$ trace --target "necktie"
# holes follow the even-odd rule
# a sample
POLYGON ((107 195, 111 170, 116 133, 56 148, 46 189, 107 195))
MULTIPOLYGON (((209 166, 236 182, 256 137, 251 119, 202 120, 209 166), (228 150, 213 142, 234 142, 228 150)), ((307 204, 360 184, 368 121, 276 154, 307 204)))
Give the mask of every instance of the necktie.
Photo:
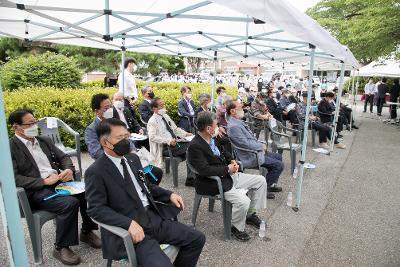
POLYGON ((146 211, 137 192, 133 182, 132 179, 131 175, 129 173, 126 163, 124 159, 121 159, 121 164, 123 168, 123 173, 124 179, 127 184, 130 188, 130 191, 133 192, 134 196, 138 202, 138 207, 139 207, 137 216, 133 219, 136 221, 143 227, 148 226, 149 224, 149 220, 147 216, 146 211))
POLYGON ((172 138, 176 139, 177 138, 175 134, 168 123, 166 119, 162 116, 161 117, 162 119, 165 124, 167 129, 170 134, 171 134, 172 138))
POLYGON ((211 139, 210 143, 210 147, 214 155, 219 157, 220 156, 220 152, 218 148, 215 144, 215 143, 214 139, 211 139))

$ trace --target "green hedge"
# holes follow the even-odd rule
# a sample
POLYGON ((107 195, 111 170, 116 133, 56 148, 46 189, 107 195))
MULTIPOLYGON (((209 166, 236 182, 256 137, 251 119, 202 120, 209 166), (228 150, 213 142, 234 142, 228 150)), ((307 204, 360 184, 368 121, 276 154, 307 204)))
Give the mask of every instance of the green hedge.
MULTIPOLYGON (((33 109, 37 119, 42 117, 51 116, 59 118, 65 122, 81 134, 81 146, 82 150, 86 149, 83 138, 85 128, 94 120, 95 116, 90 107, 90 103, 92 95, 102 92, 111 95, 118 90, 115 88, 90 88, 68 89, 59 89, 52 87, 39 87, 35 88, 28 88, 15 91, 7 91, 3 92, 5 104, 5 111, 7 118, 10 113, 18 108, 27 107, 33 109)), ((177 108, 177 103, 181 96, 180 91, 182 84, 176 83, 146 83, 151 85, 154 89, 155 95, 161 98, 165 101, 168 113, 176 122, 178 121, 177 108)), ((193 99, 197 102, 199 94, 206 92, 211 93, 211 84, 188 84, 192 89, 192 93, 193 99)), ((73 138, 62 132, 62 139, 67 145, 72 146, 73 142, 73 138)), ((236 88, 226 86, 228 95, 236 96, 236 88)), ((137 81, 138 91, 145 84, 143 81, 137 81)), ((139 93, 139 98, 137 104, 142 100, 141 93, 139 93)), ((13 134, 9 128, 10 135, 13 134)))
POLYGON ((37 55, 21 56, 6 63, 1 69, 0 74, 2 85, 5 90, 13 90, 21 88, 40 86, 50 86, 60 88, 75 88, 80 86, 81 75, 82 75, 75 60, 62 55, 58 55, 53 53, 44 53, 46 54, 37 55))

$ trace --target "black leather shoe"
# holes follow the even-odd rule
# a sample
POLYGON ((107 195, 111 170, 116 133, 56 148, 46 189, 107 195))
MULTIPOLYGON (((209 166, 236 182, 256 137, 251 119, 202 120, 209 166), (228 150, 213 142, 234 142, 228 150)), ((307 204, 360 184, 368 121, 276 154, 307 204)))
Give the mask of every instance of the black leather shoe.
POLYGON ((255 211, 254 213, 247 217, 246 220, 246 224, 256 227, 258 229, 260 228, 261 220, 256 214, 255 211))
POLYGON ((352 128, 354 129, 358 129, 360 128, 355 125, 353 125, 352 128))
POLYGON ((102 243, 100 238, 92 231, 88 232, 90 233, 85 233, 81 232, 80 237, 80 241, 86 243, 93 248, 94 248, 98 249, 102 247, 102 243))
POLYGON ((338 139, 339 138, 343 138, 343 135, 339 134, 337 134, 338 139))
POLYGON ((194 181, 195 179, 191 177, 187 177, 186 181, 185 182, 185 186, 192 187, 196 186, 194 185, 194 181))
POLYGON ((267 192, 267 199, 275 199, 275 195, 273 193, 267 192))
POLYGON ((234 226, 231 227, 231 232, 234 237, 238 240, 242 242, 246 242, 250 240, 250 236, 244 231, 240 231, 234 226))
POLYGON ((282 187, 280 187, 276 185, 271 185, 273 186, 268 187, 268 192, 280 192, 282 191, 282 187))
POLYGON ((69 247, 65 247, 57 249, 55 248, 53 251, 53 256, 64 264, 67 265, 76 265, 80 264, 81 260, 80 256, 79 256, 72 251, 69 247))

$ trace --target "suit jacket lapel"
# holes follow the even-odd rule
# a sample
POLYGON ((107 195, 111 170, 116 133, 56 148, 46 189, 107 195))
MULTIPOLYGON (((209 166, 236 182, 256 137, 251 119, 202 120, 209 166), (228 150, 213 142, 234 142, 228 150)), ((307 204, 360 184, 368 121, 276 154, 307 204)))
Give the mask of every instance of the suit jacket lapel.
POLYGON ((26 146, 18 137, 14 136, 13 139, 14 142, 18 148, 20 150, 24 153, 28 160, 31 161, 32 165, 33 165, 37 172, 38 173, 40 174, 40 172, 35 160, 29 151, 26 146))
POLYGON ((131 184, 127 182, 121 174, 117 167, 115 165, 107 156, 103 155, 105 159, 104 160, 105 168, 108 173, 108 177, 113 177, 113 181, 126 190, 129 195, 130 195, 132 199, 136 200, 135 205, 136 207, 140 207, 138 206, 141 202, 138 196, 137 192, 133 191, 136 189, 133 187, 129 185, 131 184))

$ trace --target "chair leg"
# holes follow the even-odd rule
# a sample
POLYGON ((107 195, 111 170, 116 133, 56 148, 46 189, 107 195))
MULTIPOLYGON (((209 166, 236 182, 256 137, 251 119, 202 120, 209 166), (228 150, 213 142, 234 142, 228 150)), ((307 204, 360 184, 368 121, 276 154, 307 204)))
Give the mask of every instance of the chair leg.
POLYGON ((197 218, 198 211, 202 198, 202 196, 197 194, 196 192, 195 194, 194 203, 193 207, 192 218, 192 223, 195 228, 195 226, 197 218))
POLYGON ((165 160, 165 169, 167 174, 171 173, 170 172, 170 160, 171 159, 167 158, 165 160))
POLYGON ((213 212, 214 210, 215 203, 215 199, 213 198, 209 198, 209 210, 208 208, 209 212, 213 212))
POLYGON ((290 154, 291 160, 291 174, 295 173, 294 172, 295 167, 296 163, 296 151, 292 150, 290 152, 291 156, 290 154))
POLYGON ((316 132, 313 128, 311 132, 312 132, 312 147, 316 147, 315 140, 316 136, 316 132))
POLYGON ((81 162, 81 155, 79 152, 77 155, 78 167, 81 174, 82 177, 83 175, 83 174, 81 162))
POLYGON ((179 162, 175 159, 172 159, 171 166, 172 170, 173 182, 174 187, 178 187, 178 166, 179 162))
POLYGON ((35 217, 34 215, 34 222, 32 227, 33 227, 32 231, 33 235, 31 235, 33 252, 34 256, 34 260, 35 264, 40 264, 43 262, 42 247, 41 228, 42 225, 41 224, 40 217, 35 217))
POLYGON ((232 204, 229 202, 225 200, 224 200, 222 204, 223 208, 223 216, 224 232, 224 236, 225 240, 230 240, 231 238, 231 228, 232 210, 232 204))
POLYGON ((111 267, 112 265, 112 259, 108 259, 107 262, 107 267, 111 267))

